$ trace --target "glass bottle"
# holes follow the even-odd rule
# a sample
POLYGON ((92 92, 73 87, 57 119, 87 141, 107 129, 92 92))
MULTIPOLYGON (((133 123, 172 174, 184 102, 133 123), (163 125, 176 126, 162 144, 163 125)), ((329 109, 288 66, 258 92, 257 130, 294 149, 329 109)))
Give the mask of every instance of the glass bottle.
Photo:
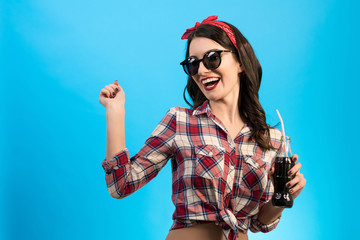
POLYGON ((282 154, 276 157, 275 162, 275 171, 273 176, 274 186, 274 194, 272 197, 272 204, 277 207, 286 208, 291 208, 293 205, 293 198, 288 189, 285 184, 293 178, 288 175, 288 172, 294 165, 291 158, 292 155, 290 145, 291 139, 287 135, 286 140, 286 147, 283 146, 285 149, 282 154))

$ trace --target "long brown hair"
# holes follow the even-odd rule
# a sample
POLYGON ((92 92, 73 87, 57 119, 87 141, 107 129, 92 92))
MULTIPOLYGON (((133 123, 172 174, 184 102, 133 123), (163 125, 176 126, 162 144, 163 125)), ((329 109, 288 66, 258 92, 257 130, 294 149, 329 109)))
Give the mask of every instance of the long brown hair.
MULTIPOLYGON (((240 89, 238 101, 240 117, 251 125, 253 129, 250 139, 254 138, 259 145, 261 147, 265 149, 274 149, 269 140, 269 127, 266 122, 266 118, 264 110, 259 102, 258 93, 260 86, 262 74, 262 68, 250 44, 237 28, 230 24, 226 23, 230 26, 234 33, 238 50, 237 50, 223 30, 215 26, 207 24, 202 24, 194 31, 189 35, 187 44, 186 57, 189 57, 189 46, 194 37, 203 37, 211 39, 215 41, 225 48, 237 52, 236 57, 237 61, 241 64, 243 71, 239 74, 240 82, 240 89)), ((207 98, 205 96, 190 76, 189 78, 183 94, 186 103, 193 108, 200 106, 207 98), (188 102, 185 95, 186 90, 192 100, 193 104, 188 102)))

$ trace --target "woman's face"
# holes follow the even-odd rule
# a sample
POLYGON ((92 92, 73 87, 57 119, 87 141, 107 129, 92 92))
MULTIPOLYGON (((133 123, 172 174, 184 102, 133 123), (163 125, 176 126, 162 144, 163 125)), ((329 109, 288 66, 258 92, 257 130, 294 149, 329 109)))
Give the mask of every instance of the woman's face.
MULTIPOLYGON (((238 100, 240 87, 239 74, 242 70, 239 62, 235 59, 234 53, 228 52, 220 52, 221 60, 221 64, 217 69, 211 70, 207 69, 202 62, 200 62, 197 74, 192 77, 200 89, 209 101, 222 101, 226 103, 232 103, 238 100), (218 80, 216 81, 210 81, 212 80, 218 80)), ((226 49, 216 42, 208 38, 200 37, 195 37, 191 42, 189 48, 189 56, 199 59, 203 58, 205 53, 211 50, 229 50, 226 49)))

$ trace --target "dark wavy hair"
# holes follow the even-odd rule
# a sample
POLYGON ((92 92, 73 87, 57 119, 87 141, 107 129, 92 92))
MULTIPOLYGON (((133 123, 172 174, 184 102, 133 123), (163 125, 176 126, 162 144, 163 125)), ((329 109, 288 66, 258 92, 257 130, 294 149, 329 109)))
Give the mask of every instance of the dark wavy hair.
MULTIPOLYGON (((270 126, 267 126, 265 112, 259 101, 258 93, 260 86, 262 74, 262 68, 250 44, 237 28, 230 24, 225 22, 225 23, 229 25, 234 33, 238 50, 237 50, 223 30, 215 26, 207 24, 203 24, 190 34, 188 38, 186 54, 186 59, 189 55, 189 47, 192 40, 196 37, 204 37, 213 40, 225 48, 236 52, 236 59, 241 64, 243 71, 239 74, 240 82, 240 89, 238 101, 240 117, 251 125, 253 129, 250 139, 255 139, 259 146, 265 149, 274 149, 269 140, 270 136, 269 132, 270 126)), ((185 102, 194 109, 202 104, 207 99, 205 96, 190 76, 189 78, 183 94, 185 102), (188 102, 185 95, 186 91, 187 91, 194 104, 188 102)))

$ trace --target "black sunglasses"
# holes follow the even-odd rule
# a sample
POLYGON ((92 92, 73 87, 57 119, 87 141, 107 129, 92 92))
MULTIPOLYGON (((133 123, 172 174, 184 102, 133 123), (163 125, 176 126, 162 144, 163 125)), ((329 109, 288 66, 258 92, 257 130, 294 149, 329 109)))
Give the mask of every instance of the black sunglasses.
POLYGON ((204 66, 208 69, 211 70, 217 69, 220 66, 221 62, 221 53, 224 52, 230 52, 234 53, 234 51, 228 50, 210 50, 204 54, 203 58, 199 60, 198 59, 194 57, 190 57, 186 58, 183 62, 179 63, 182 65, 185 72, 187 74, 190 76, 193 76, 197 74, 199 67, 200 62, 203 61, 204 66))

